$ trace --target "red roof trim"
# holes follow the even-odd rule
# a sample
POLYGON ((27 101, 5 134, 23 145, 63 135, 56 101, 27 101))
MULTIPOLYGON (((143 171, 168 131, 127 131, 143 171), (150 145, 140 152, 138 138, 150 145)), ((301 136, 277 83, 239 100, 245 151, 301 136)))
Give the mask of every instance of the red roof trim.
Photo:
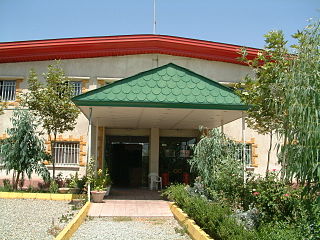
MULTIPOLYGON (((129 35, 127 36, 117 36, 97 37, 75 38, 44 40, 28 41, 0 43, 0 63, 52 60, 55 59, 69 59, 127 55, 140 54, 147 54, 154 53, 196 58, 214 61, 219 61, 239 64, 243 64, 235 59, 239 56, 238 52, 241 46, 234 45, 179 37, 162 35, 129 35)), ((259 50, 255 48, 247 48, 249 58, 255 57, 259 50)))

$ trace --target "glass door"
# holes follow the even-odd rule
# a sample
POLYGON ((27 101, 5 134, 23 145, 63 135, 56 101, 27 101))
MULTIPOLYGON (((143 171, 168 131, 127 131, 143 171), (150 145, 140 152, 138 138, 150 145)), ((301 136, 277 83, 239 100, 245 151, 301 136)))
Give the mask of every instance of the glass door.
POLYGON ((160 137, 160 162, 159 160, 160 175, 166 178, 167 176, 170 183, 188 183, 190 176, 190 166, 187 160, 192 157, 193 150, 192 152, 193 147, 196 142, 196 138, 190 137, 160 137))

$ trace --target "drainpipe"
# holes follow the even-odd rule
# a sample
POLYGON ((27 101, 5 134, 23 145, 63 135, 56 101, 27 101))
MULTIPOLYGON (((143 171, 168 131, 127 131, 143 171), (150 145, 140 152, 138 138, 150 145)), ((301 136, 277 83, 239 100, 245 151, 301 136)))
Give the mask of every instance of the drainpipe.
MULTIPOLYGON (((90 107, 89 121, 88 138, 88 149, 86 169, 87 167, 89 162, 90 162, 91 154, 91 142, 92 138, 91 140, 92 131, 91 126, 92 128, 92 107, 90 107)), ((88 193, 87 191, 88 196, 88 200, 90 203, 90 190, 91 192, 90 186, 90 182, 88 185, 88 193)), ((86 170, 87 173, 87 168, 86 170)))
POLYGON ((244 112, 242 112, 242 137, 243 151, 242 155, 243 161, 243 174, 244 186, 246 183, 246 161, 245 157, 246 155, 245 150, 246 152, 246 144, 245 127, 245 119, 244 112))

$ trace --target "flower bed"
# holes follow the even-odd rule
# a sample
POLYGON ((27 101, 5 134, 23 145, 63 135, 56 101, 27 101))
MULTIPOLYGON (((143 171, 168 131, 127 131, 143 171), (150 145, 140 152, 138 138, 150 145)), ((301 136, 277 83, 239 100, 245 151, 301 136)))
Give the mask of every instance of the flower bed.
MULTIPOLYGON (((264 210, 257 209, 258 214, 251 214, 250 211, 237 214, 227 201, 222 200, 216 201, 210 201, 204 196, 190 194, 186 186, 180 185, 172 185, 164 193, 164 195, 174 202, 207 233, 214 239, 218 240, 219 239, 257 239, 261 240, 268 239, 288 239, 292 240, 299 239, 319 239, 319 235, 316 228, 320 229, 316 221, 312 221, 312 217, 309 212, 305 215, 307 210, 302 207, 291 213, 295 214, 296 220, 292 219, 285 213, 280 213, 272 219, 266 218, 264 210), (258 216, 258 221, 255 222, 253 218, 258 216), (256 223, 252 223, 250 228, 250 220, 256 223), (287 220, 281 220, 281 218, 285 219, 287 220)), ((313 217, 319 217, 315 211, 313 217)), ((271 205, 276 203, 269 202, 270 207, 273 207, 271 205)), ((286 198, 291 196, 283 196, 286 198)), ((300 206, 304 206, 302 202, 300 206)))
POLYGON ((192 187, 179 185, 169 187, 163 194, 173 201, 205 231, 214 239, 288 239, 292 240, 297 239, 320 239, 320 196, 315 187, 317 183, 306 185, 293 185, 286 179, 281 177, 278 171, 274 170, 267 172, 265 177, 258 176, 244 170, 244 162, 237 149, 239 145, 217 129, 213 129, 201 138, 194 148, 194 156, 189 161, 192 170, 198 175, 192 187))

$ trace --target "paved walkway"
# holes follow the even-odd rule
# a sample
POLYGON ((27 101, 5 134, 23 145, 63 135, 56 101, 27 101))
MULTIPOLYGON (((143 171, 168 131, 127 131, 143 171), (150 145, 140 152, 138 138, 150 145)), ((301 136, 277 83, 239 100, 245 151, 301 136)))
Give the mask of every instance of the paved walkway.
POLYGON ((90 206, 89 216, 96 217, 128 216, 131 217, 171 217, 173 216, 167 201, 162 200, 158 192, 145 189, 118 189, 116 188, 111 190, 110 194, 111 195, 104 199, 104 203, 92 203, 91 208, 90 206))

